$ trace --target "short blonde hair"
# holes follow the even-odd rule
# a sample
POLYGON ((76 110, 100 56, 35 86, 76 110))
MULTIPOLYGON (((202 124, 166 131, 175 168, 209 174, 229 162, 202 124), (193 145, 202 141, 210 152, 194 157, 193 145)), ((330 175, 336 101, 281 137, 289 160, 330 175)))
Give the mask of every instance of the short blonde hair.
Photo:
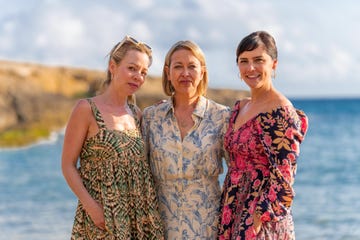
POLYGON ((179 41, 177 42, 171 47, 166 56, 163 68, 162 79, 162 84, 164 92, 167 96, 172 96, 175 90, 168 78, 167 75, 167 71, 166 69, 170 66, 171 62, 171 58, 174 53, 179 50, 183 49, 191 51, 194 56, 199 60, 201 65, 204 70, 203 78, 200 82, 197 88, 197 93, 199 96, 206 95, 206 93, 208 85, 208 72, 207 72, 205 56, 203 52, 197 44, 192 41, 188 40, 184 40, 186 41, 179 41))

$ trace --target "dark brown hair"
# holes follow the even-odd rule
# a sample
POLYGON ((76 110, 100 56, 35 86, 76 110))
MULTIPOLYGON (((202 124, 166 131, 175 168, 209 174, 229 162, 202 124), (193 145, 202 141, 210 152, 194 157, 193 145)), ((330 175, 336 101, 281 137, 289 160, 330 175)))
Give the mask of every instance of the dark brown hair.
POLYGON ((236 62, 238 62, 238 57, 239 59, 240 54, 246 51, 251 51, 259 47, 259 46, 263 46, 268 55, 274 60, 276 60, 278 56, 277 50, 276 43, 274 39, 270 34, 265 31, 256 31, 243 38, 239 44, 236 51, 236 62))

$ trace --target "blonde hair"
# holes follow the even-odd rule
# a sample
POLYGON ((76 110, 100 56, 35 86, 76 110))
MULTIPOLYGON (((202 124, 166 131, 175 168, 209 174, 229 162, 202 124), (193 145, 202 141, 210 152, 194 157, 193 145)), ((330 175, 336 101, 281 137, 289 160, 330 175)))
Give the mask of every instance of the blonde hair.
MULTIPOLYGON (((109 57, 108 63, 107 74, 106 78, 102 85, 100 92, 103 92, 110 84, 112 80, 112 75, 109 68, 110 64, 112 60, 118 65, 130 50, 135 50, 147 54, 149 58, 149 67, 151 66, 152 62, 152 53, 151 49, 147 44, 140 42, 139 42, 132 38, 128 36, 125 36, 125 37, 122 41, 118 43, 113 47, 108 55, 109 57)), ((131 103, 135 104, 135 94, 128 96, 128 101, 131 103)))
POLYGON ((175 90, 168 78, 167 75, 167 71, 166 69, 170 66, 171 62, 171 58, 174 53, 179 50, 183 49, 191 51, 192 54, 199 60, 201 65, 204 69, 203 79, 200 82, 197 88, 197 93, 199 96, 206 95, 206 93, 208 85, 208 72, 207 72, 205 56, 203 52, 197 44, 191 41, 187 40, 183 41, 179 41, 172 46, 168 52, 165 58, 164 66, 163 67, 162 80, 162 84, 164 92, 167 96, 172 96, 175 90))

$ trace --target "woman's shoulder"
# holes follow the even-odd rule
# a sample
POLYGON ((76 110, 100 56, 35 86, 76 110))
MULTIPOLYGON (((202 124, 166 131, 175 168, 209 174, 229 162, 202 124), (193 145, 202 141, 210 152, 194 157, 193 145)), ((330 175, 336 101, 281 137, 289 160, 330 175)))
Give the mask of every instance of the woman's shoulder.
POLYGON ((295 108, 293 105, 281 105, 265 113, 258 114, 257 121, 264 132, 272 132, 276 135, 281 139, 284 133, 287 136, 294 136, 296 135, 299 141, 302 141, 307 131, 308 127, 308 119, 304 112, 295 108))
POLYGON ((83 98, 84 99, 78 99, 75 104, 73 108, 73 111, 79 111, 84 113, 87 112, 91 112, 91 103, 92 99, 91 98, 87 99, 83 98))
POLYGON ((73 107, 69 120, 69 122, 81 122, 83 123, 90 122, 91 116, 93 115, 90 104, 89 103, 87 99, 80 99, 78 100, 77 100, 73 107))
POLYGON ((156 103, 149 106, 145 107, 142 113, 143 117, 150 117, 154 115, 155 115, 155 113, 163 111, 169 107, 169 100, 161 100, 156 103))
POLYGON ((137 118, 140 119, 142 115, 142 111, 141 110, 136 104, 130 103, 128 104, 130 108, 134 115, 136 115, 137 118))
POLYGON ((276 91, 271 95, 270 95, 269 99, 262 104, 262 106, 259 106, 259 112, 264 114, 268 114, 272 115, 273 114, 277 114, 283 112, 287 112, 290 110, 292 110, 293 106, 292 102, 285 96, 282 94, 276 91))
POLYGON ((219 103, 211 99, 206 98, 208 102, 208 104, 211 109, 220 110, 226 111, 230 111, 230 107, 221 103, 219 103))
POLYGON ((282 100, 268 109, 268 110, 263 112, 259 114, 259 121, 266 123, 273 123, 274 121, 279 122, 287 122, 293 124, 307 123, 307 117, 305 113, 303 111, 296 108, 293 105, 290 100, 282 100))
POLYGON ((235 102, 235 106, 233 107, 237 108, 235 107, 241 108, 247 104, 251 99, 250 97, 246 97, 240 100, 238 100, 235 102))

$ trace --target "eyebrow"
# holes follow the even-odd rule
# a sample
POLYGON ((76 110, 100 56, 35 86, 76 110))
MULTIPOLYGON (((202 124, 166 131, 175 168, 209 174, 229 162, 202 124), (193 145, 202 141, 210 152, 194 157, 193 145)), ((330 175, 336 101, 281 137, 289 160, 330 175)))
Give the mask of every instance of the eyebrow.
POLYGON ((177 62, 172 62, 172 64, 179 64, 186 65, 193 64, 197 64, 201 65, 202 64, 195 61, 190 61, 186 64, 184 64, 180 61, 175 61, 177 62))
MULTIPOLYGON (((134 62, 126 62, 126 64, 132 65, 138 67, 136 68, 141 68, 141 65, 138 64, 134 62)), ((145 68, 148 69, 148 67, 145 68)))
MULTIPOLYGON (((261 55, 252 57, 251 58, 255 59, 256 58, 263 58, 263 55, 261 55)), ((239 57, 239 59, 248 59, 249 57, 239 57)))

